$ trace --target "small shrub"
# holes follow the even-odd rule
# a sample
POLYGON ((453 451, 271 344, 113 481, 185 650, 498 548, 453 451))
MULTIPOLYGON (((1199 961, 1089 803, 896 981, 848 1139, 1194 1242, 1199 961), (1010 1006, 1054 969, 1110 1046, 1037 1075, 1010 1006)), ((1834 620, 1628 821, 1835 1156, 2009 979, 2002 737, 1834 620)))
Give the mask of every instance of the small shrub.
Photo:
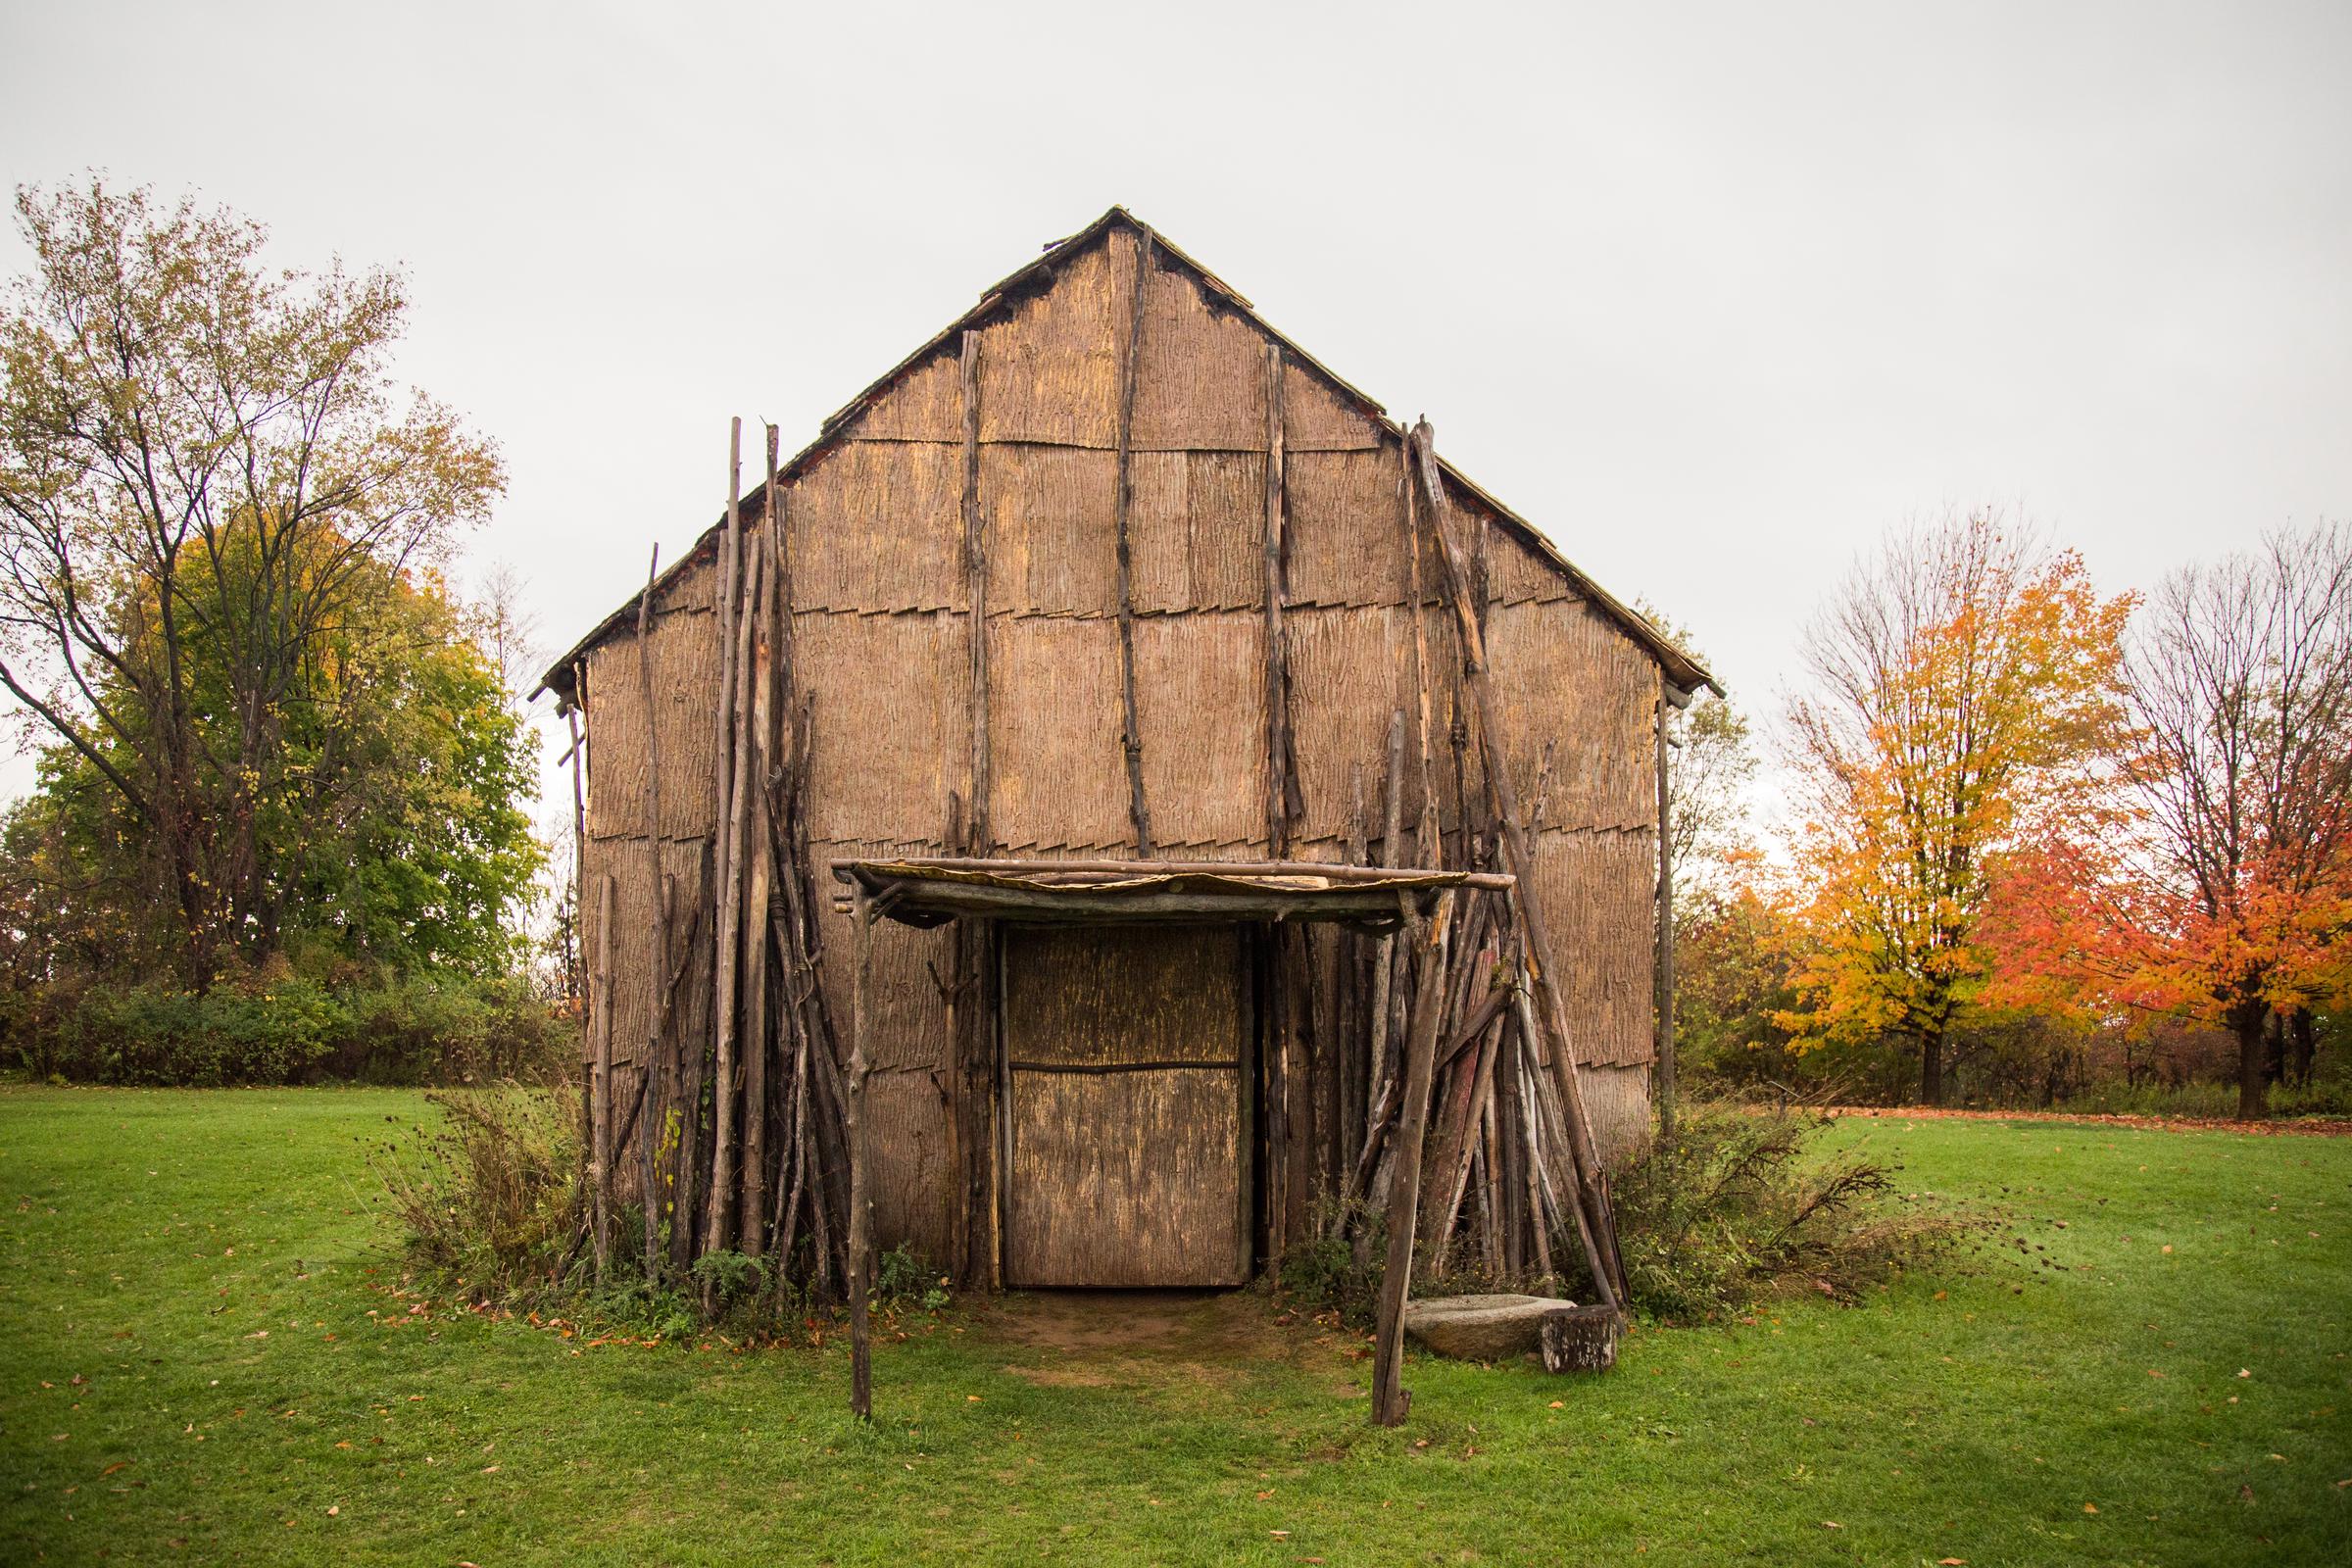
POLYGON ((559 1288, 575 1257, 582 1196, 577 1187, 578 1162, 572 1110, 552 1091, 505 1083, 488 1089, 440 1092, 427 1097, 445 1112, 442 1123, 382 1147, 373 1162, 402 1232, 405 1258, 424 1271, 465 1283, 474 1298, 514 1305, 543 1298, 559 1288))
POLYGON ((1811 1292, 1841 1300, 1939 1255, 1968 1230, 1964 1219, 1893 1200, 1892 1170, 1866 1158, 1821 1155, 1813 1144, 1834 1119, 1808 1109, 1687 1103, 1673 1139, 1659 1138, 1612 1185, 1632 1309, 1654 1320, 1687 1321, 1717 1316, 1770 1295, 1811 1292))
POLYGON ((1311 1236, 1287 1248, 1278 1262, 1277 1279, 1281 1289, 1311 1313, 1335 1312, 1346 1325, 1365 1331, 1374 1325, 1385 1249, 1385 1214, 1361 1201, 1344 1210, 1329 1202, 1320 1210, 1311 1236))
POLYGON ((938 1310, 950 1304, 949 1279, 905 1243, 878 1255, 870 1298, 874 1305, 889 1311, 916 1307, 926 1310, 938 1310))

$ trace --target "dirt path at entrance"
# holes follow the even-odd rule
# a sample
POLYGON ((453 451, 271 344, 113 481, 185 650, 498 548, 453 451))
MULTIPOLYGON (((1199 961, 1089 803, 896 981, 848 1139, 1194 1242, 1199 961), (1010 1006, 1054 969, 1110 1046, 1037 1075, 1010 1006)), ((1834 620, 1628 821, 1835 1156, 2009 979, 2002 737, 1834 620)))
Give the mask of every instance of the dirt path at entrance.
POLYGON ((1283 1311, 1268 1298, 1253 1291, 1105 1291, 1015 1292, 985 1307, 974 1324, 975 1332, 1008 1351, 1007 1371, 1044 1385, 1125 1386, 1184 1383, 1223 1385, 1249 1377, 1252 1364, 1276 1363, 1300 1371, 1325 1371, 1342 1378, 1362 1358, 1363 1339, 1332 1323, 1283 1311))
POLYGON ((1953 1119, 2068 1123, 2128 1127, 2132 1129, 2182 1132, 2223 1131, 2260 1136, 2286 1135, 2331 1137, 2352 1136, 2352 1119, 2297 1118, 2253 1122, 2208 1118, 2055 1111, 1986 1110, 1912 1107, 1825 1106, 1828 1114, 1868 1118, 1953 1119))

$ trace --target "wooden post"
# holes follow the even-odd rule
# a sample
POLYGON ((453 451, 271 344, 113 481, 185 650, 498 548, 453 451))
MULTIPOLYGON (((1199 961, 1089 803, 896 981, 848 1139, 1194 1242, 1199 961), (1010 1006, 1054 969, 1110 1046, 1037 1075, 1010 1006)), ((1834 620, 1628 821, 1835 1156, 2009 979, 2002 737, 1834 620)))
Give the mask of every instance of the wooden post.
MULTIPOLYGON (((964 1227, 958 1241, 964 1285, 996 1284, 999 1261, 995 1205, 996 1138, 993 1005, 990 926, 984 921, 956 922, 956 1023, 961 1070, 958 1086, 961 1127, 958 1141, 964 1227)), ((990 674, 987 617, 988 587, 986 523, 980 505, 980 334, 967 329, 960 343, 962 466, 961 513, 967 604, 969 753, 959 850, 966 856, 986 857, 993 853, 990 674)))
POLYGON ((742 1251, 751 1256, 762 1255, 766 1232, 769 1025, 766 1003, 771 899, 776 871, 774 837, 769 808, 774 743, 774 698, 780 650, 776 637, 776 601, 781 585, 776 567, 779 524, 778 428, 765 426, 765 474, 760 539, 760 612, 755 619, 755 677, 748 736, 752 802, 743 962, 746 1025, 742 1051, 744 1087, 739 1229, 742 1251))
POLYGON ((987 616, 987 544, 985 520, 980 505, 979 406, 979 331, 967 328, 961 339, 963 475, 961 510, 968 618, 971 749, 967 797, 971 853, 987 854, 993 842, 991 827, 991 763, 987 616))
MULTIPOLYGON (((1285 445, 1282 350, 1270 342, 1265 349, 1265 461, 1261 525, 1263 667, 1266 775, 1264 810, 1269 861, 1283 861, 1289 850, 1289 726, 1285 634, 1285 445)), ((1265 1053, 1270 1164, 1267 1176, 1269 1250, 1278 1257, 1290 1242, 1294 1219, 1295 1178, 1305 1152, 1298 1136, 1295 1099, 1298 999, 1292 995, 1298 982, 1292 956, 1299 933, 1279 923, 1270 932, 1269 991, 1265 1015, 1272 1023, 1271 1049, 1265 1053)))
MULTIPOLYGON (((1375 939, 1365 1135, 1371 1137, 1389 1069, 1388 1057, 1395 935, 1386 933, 1375 939)), ((1404 709, 1394 710, 1389 732, 1384 827, 1381 853, 1383 863, 1396 866, 1396 845, 1400 836, 1402 808, 1404 709)))
POLYGON ((1139 235, 1135 249, 1129 335, 1122 368, 1117 435, 1117 486, 1115 508, 1116 603, 1123 703, 1123 745, 1129 784, 1131 817, 1139 858, 1151 858, 1154 851, 1143 770, 1143 744, 1139 719, 1134 634, 1131 519, 1133 492, 1133 424, 1141 345, 1145 323, 1148 278, 1153 263, 1153 241, 1149 234, 1139 235))
POLYGON ((574 664, 572 694, 563 708, 570 744, 567 759, 570 764, 574 809, 573 928, 573 978, 581 1007, 583 1034, 580 1042, 582 1074, 577 1131, 578 1146, 584 1156, 594 1152, 593 981, 590 976, 586 930, 588 890, 585 879, 585 814, 583 773, 583 735, 578 716, 585 693, 586 671, 584 662, 574 664))
MULTIPOLYGON (((679 1165, 681 1177, 675 1197, 673 1253, 682 1266, 715 1244, 706 1233, 698 1250, 694 1236, 698 1206, 710 1191, 703 1165, 702 1091, 706 1066, 715 1054, 718 1035, 733 1017, 731 962, 726 958, 728 925, 724 903, 731 880, 733 847, 726 828, 732 819, 733 751, 736 667, 732 658, 740 552, 741 418, 730 423, 728 502, 717 552, 715 612, 720 687, 714 717, 714 812, 711 836, 712 861, 707 887, 712 901, 710 926, 712 936, 710 1050, 698 1039, 686 1073, 679 1165)), ((718 1086, 723 1098, 723 1071, 718 1086)))
POLYGON ((862 1100, 868 1068, 865 1038, 870 1005, 872 898, 860 882, 854 891, 854 951, 851 1045, 843 1116, 848 1152, 850 1198, 848 1285, 852 1342, 852 1412, 860 1419, 871 1420, 869 1230, 866 1160, 862 1135, 862 1100))
POLYGON ((1283 860, 1288 853, 1292 798, 1290 724, 1287 696, 1287 655, 1284 625, 1286 524, 1283 358, 1280 344, 1266 345, 1266 441, 1262 545, 1264 587, 1264 669, 1268 764, 1266 811, 1270 860, 1283 860))
POLYGON ((1555 954, 1534 879, 1533 854, 1518 808, 1510 769, 1507 734, 1492 690, 1479 616, 1469 598, 1470 569, 1447 522, 1430 425, 1423 419, 1410 437, 1441 551, 1463 651, 1463 680, 1475 708, 1487 792, 1501 834, 1508 866, 1518 879, 1513 891, 1528 953, 1530 974, 1557 1047, 1551 1063, 1566 1105, 1567 1133, 1580 1179, 1580 1198, 1599 1251, 1596 1260, 1622 1292, 1624 1276, 1618 1257, 1605 1175, 1586 1116, 1564 1006, 1555 985, 1555 954))
POLYGON ((1442 894, 1434 918, 1424 920, 1407 895, 1399 895, 1411 939, 1420 952, 1422 968, 1406 1042, 1400 1117, 1395 1145, 1395 1171, 1388 1199, 1386 1253, 1377 1306, 1377 1330, 1371 1417, 1376 1424, 1393 1427, 1405 1420, 1410 1395, 1401 1388, 1402 1311, 1410 1289, 1421 1164, 1443 994, 1439 976, 1452 898, 1442 894))
POLYGON ((601 878, 597 942, 595 1017, 596 1059, 594 1064, 595 1262, 597 1281, 602 1286, 606 1276, 612 1238, 612 935, 614 897, 613 878, 609 871, 601 878))
POLYGON ((1656 725, 1656 797, 1658 855, 1656 912, 1655 984, 1655 1090, 1662 1136, 1671 1142, 1676 1133, 1677 1090, 1674 1018, 1675 951, 1672 827, 1669 767, 1670 734, 1670 708, 1662 676, 1656 725))
POLYGON ((733 1239, 729 1222, 735 1213, 737 1138, 739 959, 746 874, 745 837, 751 793, 750 676, 751 639, 762 575, 760 559, 753 554, 743 574, 741 612, 736 616, 733 666, 740 677, 728 682, 736 697, 730 816, 718 825, 724 841, 727 874, 720 892, 718 945, 716 953, 718 1014, 714 1021, 715 1047, 712 1094, 713 1154, 706 1223, 705 1251, 726 1249, 733 1239))
MULTIPOLYGON (((1410 439, 1399 448, 1405 469, 1404 495, 1409 597, 1412 628, 1412 674, 1416 701, 1415 735, 1422 807, 1417 819, 1417 865, 1434 867, 1440 863, 1439 819, 1431 747, 1432 724, 1425 594, 1421 571, 1422 543, 1410 439)), ((1394 857, 1394 850, 1384 850, 1384 854, 1394 857)))
MULTIPOLYGON (((652 549, 647 583, 637 613, 637 645, 641 702, 647 732, 647 833, 651 869, 648 885, 657 900, 654 926, 654 972, 658 982, 667 980, 670 960, 669 906, 661 894, 663 887, 661 737, 651 644, 654 597, 659 575, 659 544, 652 549)), ((655 1091, 665 1032, 666 990, 652 999, 641 1069, 642 1102, 637 1134, 642 1188, 644 1270, 649 1283, 658 1277, 660 1205, 654 1156, 659 1108, 655 1091)))

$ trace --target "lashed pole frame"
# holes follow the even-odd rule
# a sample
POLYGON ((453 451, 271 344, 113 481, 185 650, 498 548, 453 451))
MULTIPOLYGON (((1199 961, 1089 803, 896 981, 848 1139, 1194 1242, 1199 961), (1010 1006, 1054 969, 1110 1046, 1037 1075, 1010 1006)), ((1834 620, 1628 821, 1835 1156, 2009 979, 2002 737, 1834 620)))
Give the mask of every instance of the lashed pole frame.
POLYGON ((1595 1278, 1613 1285, 1620 1300, 1625 1287, 1606 1180, 1586 1113, 1563 1004, 1557 990, 1555 953, 1534 879, 1535 866, 1510 769, 1508 737, 1494 696, 1479 618, 1469 597, 1470 571, 1447 518, 1443 484, 1434 454, 1434 434, 1425 419, 1408 436, 1436 536, 1462 645, 1463 680, 1474 706, 1486 786, 1511 872, 1518 878, 1514 891, 1531 979, 1552 1041, 1551 1067, 1565 1104, 1565 1128, 1577 1178, 1577 1200, 1591 1233, 1588 1242, 1595 1278))

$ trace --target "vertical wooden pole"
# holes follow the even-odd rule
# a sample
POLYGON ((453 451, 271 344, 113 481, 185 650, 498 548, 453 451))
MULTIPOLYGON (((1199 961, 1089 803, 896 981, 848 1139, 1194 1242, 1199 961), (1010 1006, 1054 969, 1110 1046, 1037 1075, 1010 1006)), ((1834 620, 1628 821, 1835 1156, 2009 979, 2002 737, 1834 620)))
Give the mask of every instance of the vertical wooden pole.
MULTIPOLYGON (((994 1285, 999 1266, 995 1199, 998 1138, 991 925, 983 920, 956 922, 957 1050, 960 1057, 959 1098, 963 1232, 958 1241, 964 1284, 994 1285)), ((961 837, 962 853, 979 857, 993 853, 990 674, 987 615, 988 591, 987 537, 980 492, 980 333, 966 329, 960 344, 962 480, 960 504, 967 605, 969 751, 961 837)))
POLYGON ((719 825, 726 846, 727 875, 720 892, 720 920, 716 963, 719 974, 712 1095, 713 1155, 706 1222, 706 1251, 727 1249, 735 1238, 729 1223, 735 1216, 738 1135, 740 950, 747 863, 745 839, 751 793, 751 644, 762 575, 760 556, 747 556, 732 659, 739 677, 731 682, 736 699, 730 818, 719 825))
MULTIPOLYGON (((1376 939, 1374 951, 1365 1136, 1371 1137, 1389 1069, 1391 996, 1394 974, 1395 935, 1386 933, 1376 939)), ((1393 866, 1402 863, 1396 858, 1401 830, 1403 764, 1404 709, 1394 710, 1388 737, 1388 764, 1381 858, 1384 863, 1393 866)))
POLYGON ((746 1026, 742 1049, 744 1082, 740 1211, 741 1250, 752 1257, 762 1254, 766 1235, 768 1071, 771 1053, 767 986, 772 892, 776 872, 774 835, 769 808, 774 763, 774 705, 780 650, 775 633, 777 623, 779 505, 778 463, 779 431, 773 424, 765 426, 765 475, 759 540, 760 612, 754 622, 754 692, 746 743, 753 757, 749 772, 752 804, 747 851, 750 866, 746 904, 743 957, 746 1026))
POLYGON ((1133 425, 1141 346, 1145 324, 1148 279, 1154 261, 1152 236, 1143 233, 1136 239, 1128 339, 1122 368, 1117 436, 1117 482, 1115 527, 1117 615, 1123 703, 1123 745, 1129 784, 1131 816, 1139 859, 1152 858, 1153 842, 1143 769, 1143 744, 1139 717, 1134 631, 1131 519, 1133 493, 1133 425))
POLYGON ((720 687, 714 716, 714 807, 710 875, 708 880, 712 940, 710 1039, 708 1048, 698 1039, 686 1076, 673 1251, 682 1264, 716 1244, 706 1234, 696 1246, 695 1232, 699 1206, 711 1190, 702 1162, 705 1138, 703 1096, 706 1065, 714 1065, 719 1034, 733 1019, 732 967, 728 954, 725 901, 731 881, 732 848, 728 828, 733 812, 732 789, 736 666, 732 659, 736 640, 734 623, 740 564, 741 418, 730 422, 728 502, 717 552, 715 612, 720 687))
POLYGON ((1267 743, 1266 819, 1270 859, 1281 860, 1287 857, 1293 794, 1284 620, 1286 541, 1285 444, 1282 349, 1270 342, 1266 350, 1266 440, 1262 538, 1265 646, 1264 668, 1267 743))
POLYGON ((1417 853, 1412 864, 1434 868, 1440 864, 1439 818, 1432 756, 1432 714, 1425 591, 1421 568, 1423 546, 1418 511, 1418 485, 1413 475, 1411 443, 1408 438, 1399 448, 1405 470, 1405 517, 1413 657, 1411 666, 1416 705, 1415 737, 1422 807, 1417 819, 1417 853))
POLYGON ((660 1258, 660 1202, 654 1158, 661 1108, 656 1087, 663 1052, 670 955, 669 906, 661 895, 663 883, 661 738, 662 725, 658 708, 651 643, 654 598, 659 575, 659 544, 650 555, 647 584, 639 605, 636 635, 641 705, 647 728, 647 836, 651 866, 648 884, 656 899, 653 971, 658 990, 651 1002, 641 1072, 642 1105, 636 1132, 642 1187, 644 1270, 648 1282, 658 1277, 660 1258))
MULTIPOLYGON (((1291 818, 1289 712, 1285 627, 1286 483, 1282 348, 1270 342, 1265 349, 1265 459, 1261 532, 1263 666, 1266 770, 1264 809, 1269 860, 1283 860, 1288 855, 1291 818)), ((1289 1243, 1301 1194, 1298 1183, 1307 1153, 1298 1124, 1299 974, 1294 956, 1300 933, 1278 923, 1271 932, 1267 1016, 1274 1027, 1266 1056, 1270 1165, 1267 1181, 1270 1250, 1278 1256, 1289 1243)))
POLYGON ((993 842, 991 815, 991 756, 987 609, 987 537, 980 494, 979 412, 979 368, 981 341, 978 330, 966 329, 961 339, 962 436, 963 448, 961 510, 969 637, 969 675, 971 706, 970 762, 967 795, 971 854, 987 855, 993 842))
POLYGON ((1662 1136, 1671 1141, 1676 1133, 1677 1067, 1674 1018, 1675 950, 1673 861, 1670 779, 1670 709, 1662 677, 1657 710, 1656 757, 1656 800, 1658 854, 1656 912, 1655 984, 1655 1090, 1662 1136))
POLYGON ((848 1149, 849 1182, 849 1283, 853 1375, 851 1408, 857 1418, 871 1419, 871 1399, 869 1275, 870 1223, 868 1207, 866 1159, 862 1132, 862 1102, 867 1072, 866 1036, 870 1007, 871 935, 871 897, 862 883, 857 883, 853 894, 854 947, 851 1044, 843 1116, 848 1149))
POLYGON ((583 749, 584 739, 578 715, 585 694, 586 664, 574 663, 572 695, 563 709, 570 744, 569 754, 574 809, 573 926, 573 979, 581 1008, 583 1031, 579 1047, 582 1069, 577 1131, 582 1157, 594 1156, 594 1083, 593 1060, 594 1001, 586 926, 589 891, 585 879, 585 804, 583 749))
POLYGON ((614 892, 612 875, 608 871, 601 877, 597 940, 596 1056, 594 1067, 595 1247, 596 1277, 601 1286, 606 1277, 612 1240, 613 1094, 612 1089, 612 998, 613 978, 612 951, 614 892))
POLYGON ((1378 1299, 1372 1416, 1374 1423, 1392 1427, 1405 1420, 1410 1395, 1401 1388, 1402 1311, 1410 1290, 1423 1150, 1444 989, 1440 975, 1452 898, 1442 894, 1434 918, 1424 919, 1410 902, 1410 895, 1403 896, 1409 938, 1422 958, 1412 1017, 1405 1044, 1403 1094, 1395 1144, 1394 1172, 1387 1206, 1386 1253, 1378 1299))

